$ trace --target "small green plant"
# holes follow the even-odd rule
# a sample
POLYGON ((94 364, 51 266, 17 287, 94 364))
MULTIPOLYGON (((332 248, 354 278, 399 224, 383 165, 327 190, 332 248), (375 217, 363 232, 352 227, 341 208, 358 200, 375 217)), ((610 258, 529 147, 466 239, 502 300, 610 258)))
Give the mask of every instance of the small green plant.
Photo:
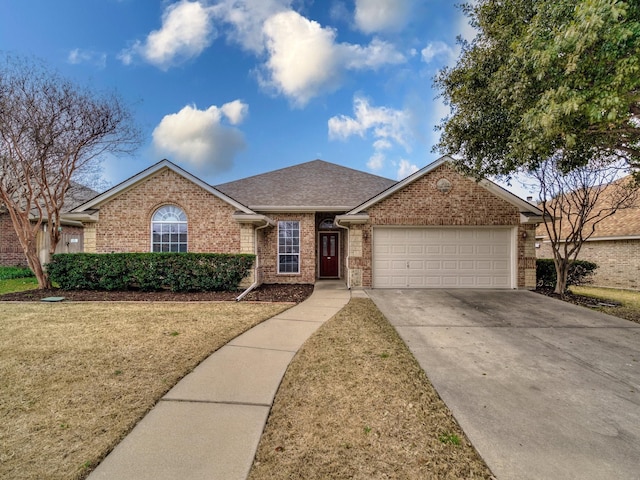
POLYGON ((170 333, 171 336, 175 336, 174 337, 179 335, 180 333, 176 331, 174 331, 170 333))
POLYGON ((451 433, 440 434, 439 439, 440 441, 445 444, 460 445, 461 442, 459 437, 455 434, 451 433))
POLYGON ((115 370, 114 375, 119 376, 123 374, 123 371, 121 370, 115 370))
POLYGON ((21 267, 12 267, 4 266, 0 268, 0 280, 6 280, 13 279, 34 277, 33 272, 29 268, 21 267))
POLYGON ((372 430, 370 426, 365 426, 364 429, 365 434, 369 434, 371 431, 372 430))
POLYGON ((390 354, 386 352, 382 352, 384 353, 380 354, 380 358, 385 359, 389 358, 390 356, 390 354))

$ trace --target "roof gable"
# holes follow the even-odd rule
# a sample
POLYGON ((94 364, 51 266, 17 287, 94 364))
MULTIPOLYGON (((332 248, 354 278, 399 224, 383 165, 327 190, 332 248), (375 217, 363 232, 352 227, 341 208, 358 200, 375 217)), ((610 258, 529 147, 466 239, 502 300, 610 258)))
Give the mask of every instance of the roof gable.
POLYGON ((112 188, 73 209, 71 213, 78 213, 97 208, 104 203, 164 169, 168 169, 181 176, 187 180, 201 187, 206 191, 243 212, 249 214, 254 213, 248 208, 232 198, 174 164, 168 160, 164 159, 112 188))
POLYGON ((308 162, 223 184, 215 186, 217 189, 238 200, 254 210, 261 211, 292 210, 337 211, 346 211, 395 184, 395 181, 321 160, 314 160, 308 162))
MULTIPOLYGON (((411 175, 389 187, 348 212, 348 215, 357 215, 362 213, 367 209, 385 199, 433 171, 445 163, 449 162, 453 162, 453 158, 445 155, 411 175)), ((495 195, 516 206, 523 215, 541 217, 543 212, 535 206, 515 195, 491 181, 486 179, 482 179, 477 183, 495 195)))

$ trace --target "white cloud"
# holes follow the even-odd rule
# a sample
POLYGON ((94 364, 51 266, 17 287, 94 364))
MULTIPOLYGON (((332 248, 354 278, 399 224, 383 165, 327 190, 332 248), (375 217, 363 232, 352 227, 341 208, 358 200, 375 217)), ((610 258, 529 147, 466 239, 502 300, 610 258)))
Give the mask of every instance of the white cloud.
POLYGON ((376 69, 384 65, 401 63, 405 61, 404 56, 388 43, 375 39, 367 46, 344 43, 336 43, 336 31, 302 16, 296 12, 289 10, 270 17, 265 23, 263 31, 265 35, 269 57, 265 65, 265 75, 261 81, 264 86, 270 87, 292 99, 295 105, 303 106, 313 97, 338 89, 344 70, 376 69))
POLYGON ((290 9, 292 0, 222 0, 212 7, 212 13, 215 18, 227 24, 232 28, 226 33, 230 40, 237 43, 247 50, 257 54, 263 53, 265 49, 265 40, 263 30, 263 26, 267 19, 276 14, 290 9))
POLYGON ((345 59, 344 63, 347 69, 370 69, 374 70, 385 65, 403 63, 406 59, 402 54, 395 49, 395 47, 388 43, 374 38, 369 45, 364 46, 353 44, 342 44, 337 47, 343 50, 343 55, 345 59))
POLYGON ((75 64, 88 63, 102 68, 106 67, 106 61, 107 57, 106 53, 87 50, 77 48, 70 51, 67 60, 70 64, 75 64))
POLYGON ((376 151, 370 158, 368 162, 367 161, 367 166, 370 170, 377 171, 381 170, 384 166, 385 160, 385 156, 381 151, 376 151))
POLYGON ((430 42, 425 48, 421 50, 421 58, 425 63, 429 63, 437 57, 445 59, 445 63, 451 63, 457 56, 459 50, 441 41, 436 41, 434 42, 430 42))
POLYGON ((236 100, 220 107, 212 106, 205 110, 200 110, 193 106, 186 106, 177 113, 165 115, 153 132, 153 144, 158 151, 165 153, 179 161, 187 163, 195 170, 204 174, 216 173, 230 168, 237 153, 245 147, 244 136, 238 129, 224 124, 225 119, 233 125, 240 123, 247 116, 248 106, 240 101, 236 100))
POLYGON ((162 27, 150 33, 144 42, 137 41, 131 48, 121 52, 119 58, 126 64, 131 63, 136 56, 140 56, 148 62, 164 70, 200 55, 211 43, 216 35, 212 20, 213 10, 199 1, 182 0, 168 6, 165 10, 162 17, 162 27))
POLYGON ((397 110, 386 107, 377 107, 371 106, 366 98, 355 96, 354 101, 354 117, 342 115, 331 117, 328 122, 329 136, 331 140, 340 139, 345 140, 352 136, 357 136, 364 138, 370 134, 374 139, 372 146, 374 151, 367 164, 369 169, 375 171, 380 170, 385 166, 386 156, 384 152, 393 149, 394 145, 402 146, 407 151, 411 150, 410 142, 411 134, 410 130, 411 116, 409 110, 397 110))
POLYGON ((351 136, 356 135, 364 137, 367 132, 371 131, 376 141, 376 145, 389 148, 391 142, 401 145, 406 150, 410 150, 409 140, 410 134, 409 129, 410 113, 405 110, 397 110, 386 107, 372 107, 366 98, 357 96, 354 99, 354 110, 355 118, 341 115, 330 118, 328 122, 330 139, 346 139, 351 136), (377 143, 382 139, 384 143, 377 143))
POLYGON ((411 0, 356 0, 355 4, 355 21, 357 28, 366 33, 370 33, 386 31, 397 31, 404 27, 407 23, 410 17, 413 1, 411 0))
POLYGON ((397 173, 397 180, 401 180, 414 173, 418 171, 419 169, 415 164, 411 164, 408 160, 402 159, 399 163, 397 173))
POLYGON ((240 100, 235 100, 225 104, 220 109, 224 115, 228 118, 229 122, 233 125, 237 125, 243 122, 246 117, 248 113, 248 105, 244 103, 240 100))
POLYGON ((270 57, 266 63, 269 78, 262 83, 272 86, 278 91, 292 98, 297 105, 304 105, 313 97, 324 91, 331 91, 338 87, 339 66, 335 48, 335 32, 331 29, 322 27, 319 23, 309 20, 292 10, 271 16, 264 25, 264 32, 267 38, 267 47, 270 57))

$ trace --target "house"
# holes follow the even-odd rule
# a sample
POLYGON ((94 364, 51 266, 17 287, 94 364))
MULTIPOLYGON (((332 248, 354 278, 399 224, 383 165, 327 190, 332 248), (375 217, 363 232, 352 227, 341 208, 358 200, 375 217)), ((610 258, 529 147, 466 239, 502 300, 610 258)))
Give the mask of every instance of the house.
MULTIPOLYGON (((83 251, 83 224, 67 216, 68 212, 83 203, 96 196, 97 192, 73 181, 65 195, 65 203, 60 216, 60 220, 62 232, 61 238, 54 253, 75 253, 83 251)), ((21 246, 10 217, 4 205, 0 204, 0 266, 27 266, 27 259, 21 246)), ((50 239, 47 233, 48 222, 45 217, 36 237, 37 249, 41 263, 49 262, 49 251, 50 239)), ((37 213, 34 208, 32 216, 35 222, 37 213)))
MULTIPOLYGON (((578 260, 586 260, 596 263, 598 266, 592 279, 592 284, 596 286, 640 290, 640 201, 634 207, 617 210, 614 214, 597 224, 594 234, 583 244, 578 256, 578 260)), ((536 238, 536 252, 537 258, 553 258, 551 243, 545 226, 542 222, 537 229, 536 238)), ((566 231, 562 231, 561 238, 566 237, 566 231)))
POLYGON ((165 159, 74 209, 69 217, 84 224, 84 248, 86 252, 182 251, 257 254, 256 269, 247 283, 311 283, 324 278, 343 279, 349 287, 402 288, 535 288, 535 229, 543 214, 534 206, 487 180, 476 181, 458 174, 446 156, 399 182, 318 160, 215 186, 211 186, 165 159))

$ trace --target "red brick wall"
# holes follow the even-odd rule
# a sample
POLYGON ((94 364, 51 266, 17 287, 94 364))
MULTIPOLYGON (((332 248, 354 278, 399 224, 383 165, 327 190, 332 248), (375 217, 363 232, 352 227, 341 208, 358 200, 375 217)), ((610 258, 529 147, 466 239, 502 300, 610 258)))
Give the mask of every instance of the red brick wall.
POLYGON ((151 247, 151 217, 159 207, 169 204, 178 206, 185 211, 188 221, 188 250, 193 252, 240 253, 240 225, 231 217, 236 209, 190 181, 168 169, 164 169, 117 196, 100 207, 99 218, 96 228, 96 249, 97 253, 122 252, 149 252, 151 247))
POLYGON ((8 213, 0 214, 0 265, 5 266, 27 266, 27 261, 8 213))
MULTIPOLYGON (((446 163, 375 205, 368 210, 371 223, 363 226, 363 259, 351 258, 350 263, 351 268, 362 268, 362 285, 369 288, 372 284, 372 273, 371 269, 372 257, 371 243, 372 237, 372 226, 387 225, 446 226, 483 226, 520 225, 520 216, 518 208, 480 186, 474 181, 462 176, 446 163), (447 178, 451 183, 451 189, 446 193, 441 192, 436 185, 439 179, 447 178)), ((526 227, 520 226, 518 238, 518 288, 531 288, 536 285, 526 285, 526 270, 535 272, 535 253, 533 247, 535 226, 526 227), (522 237, 525 227, 528 233, 527 238, 522 237)))
POLYGON ((315 222, 315 213, 274 213, 268 212, 267 216, 276 222, 276 226, 260 230, 259 238, 260 279, 264 283, 314 284, 316 277, 316 249, 315 222), (278 274, 277 266, 278 230, 277 221, 300 221, 300 274, 278 274))
MULTIPOLYGON (((592 285, 596 286, 640 290, 640 240, 625 240, 589 241, 584 243, 578 258, 596 263, 598 267, 593 278, 592 285)), ((540 248, 536 249, 538 258, 553 258, 550 243, 539 241, 540 248)))

